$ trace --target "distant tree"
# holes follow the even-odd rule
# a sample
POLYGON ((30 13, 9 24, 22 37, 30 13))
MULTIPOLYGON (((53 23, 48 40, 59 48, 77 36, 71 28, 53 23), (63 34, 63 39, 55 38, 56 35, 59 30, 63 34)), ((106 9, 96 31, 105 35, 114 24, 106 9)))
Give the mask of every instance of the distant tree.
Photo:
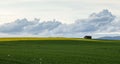
POLYGON ((92 36, 84 36, 84 39, 92 39, 92 36))

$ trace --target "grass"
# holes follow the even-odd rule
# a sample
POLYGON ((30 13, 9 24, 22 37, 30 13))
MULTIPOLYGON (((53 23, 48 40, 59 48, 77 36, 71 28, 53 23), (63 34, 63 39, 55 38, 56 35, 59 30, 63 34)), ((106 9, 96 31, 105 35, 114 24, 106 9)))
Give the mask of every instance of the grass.
POLYGON ((120 41, 100 40, 91 40, 71 38, 1 38, 0 45, 0 64, 120 64, 120 60, 119 62, 120 56, 120 41))
POLYGON ((35 37, 37 38, 32 37, 34 38, 30 37, 21 37, 23 38, 19 37, 15 37, 13 38, 0 38, 0 41, 12 41, 25 40, 80 40, 80 38, 70 38, 58 37, 51 37, 41 38, 37 37, 39 38, 35 37))

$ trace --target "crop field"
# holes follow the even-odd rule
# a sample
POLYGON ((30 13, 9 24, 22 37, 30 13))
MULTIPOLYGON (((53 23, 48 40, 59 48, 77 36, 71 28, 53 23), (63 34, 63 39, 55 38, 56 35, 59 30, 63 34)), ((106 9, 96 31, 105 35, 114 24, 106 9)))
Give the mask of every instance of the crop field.
POLYGON ((0 38, 0 64, 120 64, 120 41, 118 40, 91 40, 75 38, 0 38))

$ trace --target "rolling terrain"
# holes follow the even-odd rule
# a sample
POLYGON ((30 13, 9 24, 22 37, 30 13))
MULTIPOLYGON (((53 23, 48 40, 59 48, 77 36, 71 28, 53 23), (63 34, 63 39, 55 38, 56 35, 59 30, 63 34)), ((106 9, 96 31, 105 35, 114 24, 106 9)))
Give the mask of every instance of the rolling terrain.
POLYGON ((119 62, 120 56, 120 41, 118 40, 91 40, 75 38, 0 38, 0 64, 120 64, 120 60, 119 62))

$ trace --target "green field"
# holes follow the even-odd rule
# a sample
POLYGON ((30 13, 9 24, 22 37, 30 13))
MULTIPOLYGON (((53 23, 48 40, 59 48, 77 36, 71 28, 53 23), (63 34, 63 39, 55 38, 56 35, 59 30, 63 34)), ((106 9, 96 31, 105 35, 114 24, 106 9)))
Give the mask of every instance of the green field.
POLYGON ((90 40, 74 38, 0 38, 0 64, 120 64, 120 41, 100 40, 90 40))

